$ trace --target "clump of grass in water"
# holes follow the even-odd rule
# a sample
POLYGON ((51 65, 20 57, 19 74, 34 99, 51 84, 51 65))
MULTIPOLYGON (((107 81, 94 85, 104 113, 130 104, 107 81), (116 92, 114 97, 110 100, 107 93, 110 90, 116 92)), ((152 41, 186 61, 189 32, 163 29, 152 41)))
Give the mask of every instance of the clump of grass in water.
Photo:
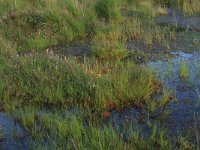
POLYGON ((100 32, 94 37, 92 50, 92 54, 96 57, 100 59, 107 59, 105 60, 113 59, 117 59, 119 60, 124 58, 128 56, 128 53, 124 45, 120 40, 121 33, 117 31, 113 31, 106 33, 102 33, 100 32))
MULTIPOLYGON (((132 125, 124 127, 119 129, 115 128, 110 124, 105 124, 101 125, 98 123, 98 119, 94 120, 87 120, 87 124, 85 123, 86 121, 78 115, 71 115, 68 113, 65 115, 58 113, 49 113, 47 114, 40 114, 35 121, 33 128, 39 123, 39 128, 33 135, 31 134, 34 138, 32 138, 30 146, 37 149, 39 148, 66 149, 99 149, 99 148, 103 150, 107 149, 111 150, 112 149, 126 149, 130 148, 137 149, 144 149, 145 147, 149 147, 149 149, 159 148, 162 149, 172 149, 178 146, 173 144, 174 143, 167 139, 167 135, 165 131, 156 127, 157 126, 152 126, 152 131, 146 136, 142 136, 141 130, 132 126, 132 125)), ((28 110, 25 110, 23 114, 28 116, 29 113, 28 110)))
MULTIPOLYGON (((49 149, 47 148, 56 149, 101 149, 103 150, 108 149, 110 150, 115 149, 119 150, 132 148, 133 149, 144 149, 148 147, 150 149, 177 149, 186 148, 189 141, 185 138, 174 137, 172 140, 169 136, 165 130, 156 126, 157 125, 152 124, 152 127, 148 134, 144 136, 142 135, 142 131, 133 124, 126 125, 126 127, 122 127, 119 129, 114 127, 110 124, 99 124, 99 121, 96 117, 93 121, 92 119, 86 120, 81 117, 84 114, 76 114, 72 115, 68 113, 64 115, 57 112, 55 113, 49 113, 43 114, 39 114, 37 118, 34 123, 32 128, 36 129, 32 135, 32 129, 28 128, 29 133, 33 137, 29 146, 35 149, 49 149)), ((29 116, 29 110, 27 109, 22 112, 21 117, 23 118, 24 115, 29 116)))
POLYGON ((0 126, 0 143, 1 141, 2 139, 3 141, 4 136, 1 125, 0 126))
POLYGON ((167 74, 169 78, 171 78, 173 74, 173 67, 172 63, 168 63, 168 67, 167 74))
POLYGON ((178 139, 178 143, 180 144, 180 149, 195 149, 195 145, 190 141, 189 141, 187 137, 180 136, 178 139))
POLYGON ((189 70, 188 66, 185 62, 181 62, 180 65, 180 78, 183 80, 187 80, 189 76, 189 70))

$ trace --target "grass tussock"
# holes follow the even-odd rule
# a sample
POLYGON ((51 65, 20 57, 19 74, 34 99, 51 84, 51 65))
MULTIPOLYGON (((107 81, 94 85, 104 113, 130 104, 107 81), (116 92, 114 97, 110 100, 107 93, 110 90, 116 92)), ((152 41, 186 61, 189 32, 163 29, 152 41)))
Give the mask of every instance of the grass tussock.
POLYGON ((99 0, 96 4, 95 9, 98 17, 107 21, 113 20, 120 19, 121 15, 120 10, 120 5, 122 4, 121 0, 99 0))
POLYGON ((1 125, 0 128, 0 144, 2 139, 3 141, 4 136, 1 125))
POLYGON ((189 69, 186 63, 182 62, 180 64, 180 78, 184 80, 188 79, 189 75, 189 69))
POLYGON ((10 100, 15 101, 20 105, 27 104, 34 104, 42 106, 49 105, 57 105, 64 104, 70 107, 75 106, 88 107, 98 110, 110 109, 109 106, 114 105, 113 109, 120 108, 127 105, 132 105, 137 102, 143 104, 151 103, 152 99, 152 96, 155 92, 159 92, 159 86, 156 82, 152 74, 145 69, 137 66, 129 62, 121 63, 123 62, 108 63, 110 64, 91 61, 89 61, 83 64, 79 63, 78 60, 71 58, 64 59, 50 53, 44 54, 39 53, 37 54, 29 55, 25 57, 18 56, 17 58, 11 60, 6 66, 3 71, 1 87, 1 100, 5 103, 10 103, 10 100))
POLYGON ((124 58, 128 56, 128 54, 127 50, 124 45, 122 41, 121 40, 123 39, 121 39, 123 35, 120 34, 122 33, 115 31, 111 31, 107 33, 102 33, 100 32, 94 37, 93 42, 92 52, 93 56, 94 56, 101 59, 117 59, 119 60, 124 58))

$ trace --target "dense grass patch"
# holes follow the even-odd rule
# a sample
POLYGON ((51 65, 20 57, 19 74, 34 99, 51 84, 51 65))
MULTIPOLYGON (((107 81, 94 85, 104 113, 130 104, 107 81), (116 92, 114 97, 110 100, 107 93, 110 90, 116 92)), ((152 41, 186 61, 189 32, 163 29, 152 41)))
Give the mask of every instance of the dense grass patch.
POLYGON ((1 44, 0 49, 0 58, 3 59, 7 59, 14 55, 16 55, 16 51, 13 45, 9 42, 0 36, 0 46, 1 44))
POLYGON ((120 5, 123 3, 119 0, 99 0, 96 5, 95 7, 97 15, 102 19, 102 18, 106 20, 107 21, 115 19, 119 19, 121 14, 120 11, 120 5))
POLYGON ((9 3, 1 1, 2 5, 4 4, 6 8, 3 12, 1 18, 1 23, 0 25, 1 33, 5 37, 11 41, 16 43, 18 47, 16 48, 19 50, 44 48, 50 46, 58 44, 62 42, 68 43, 74 40, 85 37, 87 33, 85 32, 95 18, 94 8, 90 7, 88 2, 74 1, 65 1, 61 0, 57 1, 48 1, 48 0, 33 2, 18 0, 14 4, 11 2, 9 3), (25 11, 20 11, 23 9, 25 11))
POLYGON ((164 32, 151 20, 156 16, 159 15, 158 5, 152 1, 146 0, 139 1, 105 0, 91 0, 87 1, 75 0, 76 1, 71 0, 65 1, 61 0, 55 1, 44 0, 34 1, 17 0, 14 2, 1 0, 0 3, 2 7, 0 11, 0 32, 5 39, 10 41, 15 44, 18 51, 24 51, 39 50, 62 44, 68 44, 80 40, 91 41, 94 45, 95 56, 104 55, 101 57, 112 57, 118 55, 124 57, 125 53, 124 46, 130 39, 139 39, 148 45, 152 45, 153 42, 157 41, 165 40, 166 36, 163 36, 164 32), (110 32, 111 30, 115 40, 109 40, 110 46, 99 46, 102 48, 96 48, 99 47, 98 39, 102 43, 110 37, 110 32), (120 38, 124 38, 122 41, 114 37, 120 33, 120 38), (117 29, 116 33, 112 29, 117 29), (114 24, 114 26, 109 24, 114 24))
POLYGON ((198 15, 200 15, 200 5, 198 0, 192 0, 190 1, 185 1, 183 4, 183 10, 187 16, 198 15))
POLYGON ((23 57, 19 57, 14 59, 7 65, 5 70, 4 75, 8 75, 7 79, 14 79, 10 83, 12 82, 12 87, 7 87, 4 92, 5 93, 9 92, 8 96, 7 98, 4 94, 3 99, 15 99, 25 103, 31 101, 38 103, 50 104, 53 103, 63 103, 65 99, 65 101, 71 101, 71 99, 76 100, 82 101, 88 98, 89 91, 89 86, 87 82, 89 77, 85 74, 84 70, 80 68, 81 67, 71 60, 60 61, 58 57, 52 56, 48 56, 44 54, 36 54, 32 56, 23 57))
POLYGON ((116 29, 115 31, 111 31, 107 33, 100 33, 102 32, 97 33, 95 37, 94 37, 92 50, 92 54, 98 58, 103 59, 117 59, 119 60, 124 58, 128 56, 128 53, 122 41, 121 40, 122 36, 120 32, 117 32, 117 28, 114 29, 116 29))
POLYGON ((182 62, 180 64, 180 78, 184 80, 187 80, 189 76, 189 69, 186 63, 182 62))
POLYGON ((101 63, 93 61, 89 61, 82 64, 72 58, 62 58, 56 55, 49 53, 45 54, 38 53, 34 54, 31 54, 27 56, 19 56, 9 61, 3 71, 1 86, 1 102, 8 103, 15 101, 19 106, 25 104, 35 104, 40 106, 51 105, 57 105, 64 104, 68 106, 68 107, 75 106, 89 107, 95 110, 109 109, 110 104, 114 105, 117 108, 121 108, 127 104, 131 105, 137 102, 145 104, 151 103, 153 94, 160 91, 159 86, 156 82, 152 74, 145 69, 137 66, 130 62, 124 62, 101 63))
POLYGON ((1 76, 3 72, 2 71, 5 66, 6 62, 7 62, 14 56, 16 56, 16 52, 14 46, 12 46, 12 44, 4 39, 0 36, 0 46, 1 44, 0 49, 0 79, 1 81, 1 76))

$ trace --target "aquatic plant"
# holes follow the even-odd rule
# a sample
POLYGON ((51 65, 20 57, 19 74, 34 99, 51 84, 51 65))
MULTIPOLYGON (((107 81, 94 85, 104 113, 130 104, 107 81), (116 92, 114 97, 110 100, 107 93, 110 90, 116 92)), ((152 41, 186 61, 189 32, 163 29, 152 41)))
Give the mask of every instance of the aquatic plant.
POLYGON ((0 126, 0 142, 1 144, 1 140, 5 137, 4 136, 1 125, 0 126))
POLYGON ((189 76, 189 69, 186 63, 182 62, 180 64, 180 78, 184 80, 186 80, 189 76))
MULTIPOLYGON (((82 114, 75 114, 73 115, 66 112, 64 116, 59 113, 38 114, 33 127, 35 130, 34 134, 30 133, 34 140, 31 141, 30 146, 35 149, 52 148, 52 149, 56 148, 65 149, 103 149, 101 150, 110 149, 130 149, 128 148, 137 149, 143 149, 147 147, 150 149, 160 148, 158 149, 175 149, 173 148, 179 149, 179 147, 183 147, 187 140, 183 143, 184 142, 178 144, 174 142, 168 137, 167 132, 163 129, 159 129, 156 125, 152 125, 151 130, 147 136, 142 136, 142 130, 138 127, 136 127, 133 123, 119 129, 114 127, 110 124, 100 125, 97 120, 91 120, 86 125, 85 120, 81 119, 82 114)), ((28 110, 24 110, 24 113, 20 115, 23 119, 23 115, 25 114, 29 115, 28 110)), ((30 127, 28 131, 31 131, 30 127)))
POLYGON ((170 79, 173 75, 173 67, 172 63, 168 63, 168 67, 167 74, 170 79))

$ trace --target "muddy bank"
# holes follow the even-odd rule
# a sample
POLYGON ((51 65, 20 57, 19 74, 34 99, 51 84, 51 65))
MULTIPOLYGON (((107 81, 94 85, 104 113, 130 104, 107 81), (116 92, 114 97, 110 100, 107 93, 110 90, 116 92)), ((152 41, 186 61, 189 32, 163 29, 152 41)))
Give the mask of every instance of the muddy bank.
MULTIPOLYGON (((172 27, 173 31, 175 30, 174 36, 171 40, 170 38, 165 40, 165 41, 158 42, 154 40, 152 44, 153 45, 147 45, 144 40, 138 39, 134 39, 130 40, 125 43, 125 47, 126 47, 129 53, 134 54, 133 52, 137 51, 141 51, 146 53, 150 55, 152 55, 156 54, 156 57, 154 55, 152 59, 149 60, 154 60, 158 55, 162 57, 163 55, 168 54, 172 50, 178 50, 190 53, 200 50, 200 16, 189 16, 191 17, 184 16, 183 12, 175 9, 169 8, 168 11, 168 15, 162 16, 155 18, 155 23, 161 26, 163 26, 172 27)), ((62 44, 57 46, 51 47, 46 50, 51 51, 52 51, 56 53, 64 55, 68 57, 72 56, 73 57, 81 57, 85 56, 88 57, 92 56, 92 45, 91 41, 87 40, 85 41, 79 41, 73 42, 69 44, 62 44)), ((138 54, 137 52, 136 55, 138 54)))
POLYGON ((156 23, 160 25, 166 26, 170 26, 174 27, 178 30, 185 30, 198 31, 199 33, 200 29, 200 17, 198 16, 192 16, 188 17, 183 15, 185 14, 181 11, 170 8, 168 10, 168 15, 164 16, 160 16, 155 19, 156 23))
MULTIPOLYGON (((166 60, 172 56, 170 53, 171 51, 176 50, 182 51, 188 53, 193 53, 200 50, 200 32, 192 31, 186 31, 182 32, 175 32, 175 36, 174 39, 168 40, 169 41, 157 42, 156 41, 150 46, 146 45, 144 41, 140 40, 129 40, 125 45, 130 55, 135 61, 141 63, 139 62, 153 61, 161 59, 165 59, 166 60), (167 42, 167 46, 166 44, 165 42, 167 42)), ((53 52, 57 54, 62 55, 69 57, 78 57, 82 58, 83 56, 87 57, 91 57, 92 55, 92 46, 91 42, 87 41, 88 42, 81 41, 83 42, 76 42, 69 44, 65 44, 58 46, 53 47, 46 49, 50 52, 53 52)))

